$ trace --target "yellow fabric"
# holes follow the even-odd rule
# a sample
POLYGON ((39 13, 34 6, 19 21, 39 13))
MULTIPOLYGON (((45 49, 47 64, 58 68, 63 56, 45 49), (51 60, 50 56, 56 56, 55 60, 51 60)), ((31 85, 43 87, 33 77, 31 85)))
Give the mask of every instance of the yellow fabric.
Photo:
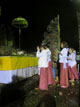
POLYGON ((38 58, 34 57, 30 57, 18 56, 13 57, 12 55, 12 57, 8 56, 9 57, 0 57, 0 70, 14 70, 23 68, 37 66, 38 64, 38 58))

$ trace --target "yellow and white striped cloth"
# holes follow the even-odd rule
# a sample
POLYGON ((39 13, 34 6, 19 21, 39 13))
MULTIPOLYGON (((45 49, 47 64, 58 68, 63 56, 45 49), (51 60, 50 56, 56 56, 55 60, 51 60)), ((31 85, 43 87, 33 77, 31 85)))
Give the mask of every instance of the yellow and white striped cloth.
POLYGON ((12 82, 14 77, 20 77, 27 78, 33 76, 33 75, 38 73, 38 58, 34 57, 26 57, 22 56, 16 57, 18 56, 12 57, 14 56, 10 56, 6 57, 0 57, 0 83, 5 83, 3 84, 10 83, 12 82))
POLYGON ((15 56, 11 57, 13 56, 10 56, 6 57, 0 57, 0 70, 13 70, 25 68, 30 67, 37 66, 38 64, 38 58, 34 57, 28 57, 20 56, 16 57, 18 56, 13 57, 15 56))

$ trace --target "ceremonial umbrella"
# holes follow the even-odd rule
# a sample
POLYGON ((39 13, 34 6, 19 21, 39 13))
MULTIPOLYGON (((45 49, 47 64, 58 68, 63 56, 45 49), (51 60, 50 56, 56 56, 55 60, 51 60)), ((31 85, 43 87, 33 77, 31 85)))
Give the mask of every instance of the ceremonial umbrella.
POLYGON ((14 26, 14 27, 19 29, 19 50, 21 47, 21 39, 20 41, 21 35, 21 28, 27 28, 28 26, 28 22, 25 18, 19 17, 15 18, 12 20, 12 26, 14 26))

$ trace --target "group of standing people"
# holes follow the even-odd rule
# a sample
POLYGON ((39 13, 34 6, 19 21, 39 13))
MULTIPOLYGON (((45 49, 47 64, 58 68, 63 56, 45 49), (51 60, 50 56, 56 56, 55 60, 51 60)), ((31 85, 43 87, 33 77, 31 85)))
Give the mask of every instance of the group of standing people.
MULTIPOLYGON (((61 43, 61 48, 62 48, 60 52, 57 51, 56 53, 60 54, 59 55, 60 71, 60 85, 62 88, 66 88, 69 87, 69 79, 72 83, 73 81, 74 83, 75 79, 78 80, 78 75, 77 68, 76 64, 77 66, 76 59, 76 53, 72 48, 68 48, 68 46, 66 42, 64 41, 62 42, 61 43)), ((56 85, 56 83, 54 79, 53 78, 52 65, 51 56, 51 52, 49 48, 45 45, 41 45, 40 47, 37 47, 37 51, 36 56, 39 58, 38 65, 40 78, 39 83, 39 89, 42 90, 48 90, 48 85, 56 85)))
POLYGON ((60 86, 63 88, 68 88, 69 86, 69 80, 71 82, 75 82, 73 81, 78 80, 78 73, 77 68, 76 55, 76 51, 72 48, 68 48, 68 46, 67 42, 63 41, 61 44, 61 51, 57 53, 59 53, 59 57, 60 69, 60 86))

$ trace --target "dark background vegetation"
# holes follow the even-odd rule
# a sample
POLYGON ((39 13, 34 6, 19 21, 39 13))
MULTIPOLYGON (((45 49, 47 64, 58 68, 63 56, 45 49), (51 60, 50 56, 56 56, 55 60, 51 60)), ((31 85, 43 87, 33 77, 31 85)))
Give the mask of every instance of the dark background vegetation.
POLYGON ((69 44, 69 46, 74 47, 77 51, 78 49, 78 35, 77 20, 76 11, 76 7, 72 1, 74 1, 75 0, 69 1, 71 0, 34 0, 36 1, 32 0, 0 0, 2 8, 2 15, 0 17, 0 23, 5 24, 6 24, 6 28, 7 26, 11 26, 14 32, 15 33, 14 38, 16 46, 18 46, 18 29, 13 28, 11 25, 12 21, 12 19, 16 17, 21 16, 27 19, 29 23, 29 24, 28 28, 24 29, 22 29, 21 41, 21 45, 22 49, 29 50, 35 50, 37 45, 41 45, 40 44, 43 38, 43 35, 46 30, 48 23, 49 25, 50 20, 57 16, 58 13, 60 16, 60 27, 61 31, 60 32, 62 42, 64 40, 68 42, 69 44))

